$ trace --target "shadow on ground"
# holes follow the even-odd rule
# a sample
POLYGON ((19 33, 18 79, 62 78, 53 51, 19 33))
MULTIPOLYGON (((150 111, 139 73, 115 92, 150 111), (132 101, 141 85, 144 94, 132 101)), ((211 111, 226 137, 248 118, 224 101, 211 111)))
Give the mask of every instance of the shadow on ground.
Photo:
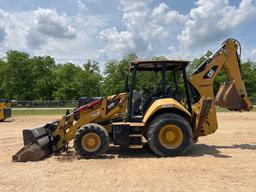
POLYGON ((145 146, 141 149, 121 149, 117 147, 112 147, 108 150, 107 154, 115 156, 118 158, 158 158, 158 156, 157 156, 152 152, 148 146, 149 145, 143 145, 145 146))
MULTIPOLYGON (((100 159, 104 160, 105 159, 124 158, 158 158, 149 148, 146 144, 142 149, 121 149, 118 147, 110 146, 106 154, 101 157, 93 158, 89 158, 92 159, 100 159)), ((55 155, 55 159, 59 160, 60 161, 72 161, 82 159, 84 159, 77 156, 73 148, 72 150, 55 155)))
POLYGON ((199 156, 210 155, 219 158, 228 158, 233 157, 228 155, 222 154, 220 150, 223 149, 234 149, 251 150, 256 150, 256 145, 252 144, 237 144, 229 146, 224 146, 212 145, 200 144, 196 144, 191 150, 189 154, 189 156, 197 157, 199 156))
POLYGON ((10 123, 15 121, 15 119, 7 119, 0 121, 1 124, 10 123))
MULTIPOLYGON (((186 156, 195 157, 199 157, 207 155, 212 156, 216 158, 230 158, 233 156, 227 155, 222 153, 221 149, 233 149, 252 150, 256 150, 256 144, 239 144, 228 146, 207 145, 205 144, 198 144, 193 146, 193 147, 186 156)), ((104 159, 125 158, 160 158, 152 152, 146 144, 142 149, 120 149, 117 147, 110 147, 105 155, 101 157, 95 158, 96 159, 100 159, 104 160, 104 159)), ((70 161, 77 160, 81 159, 81 158, 77 156, 73 148, 71 151, 62 153, 57 155, 55 155, 55 158, 60 161, 70 161)))
POLYGON ((256 144, 234 144, 236 145, 228 146, 212 146, 220 149, 236 149, 251 150, 256 150, 256 144))
POLYGON ((193 147, 190 151, 189 154, 189 156, 196 157, 198 157, 206 155, 208 155, 218 158, 231 158, 231 156, 223 154, 222 155, 220 150, 218 150, 217 146, 212 146, 204 144, 198 144, 194 146, 193 147))

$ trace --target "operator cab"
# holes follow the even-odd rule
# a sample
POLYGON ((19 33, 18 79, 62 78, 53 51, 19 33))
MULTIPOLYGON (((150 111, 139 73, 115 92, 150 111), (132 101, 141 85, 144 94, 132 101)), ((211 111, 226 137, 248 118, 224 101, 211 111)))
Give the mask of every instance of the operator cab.
POLYGON ((163 98, 172 98, 187 107, 190 112, 191 110, 191 105, 189 97, 188 85, 186 73, 186 68, 190 62, 181 60, 150 60, 148 61, 135 61, 131 63, 130 68, 131 74, 131 79, 128 91, 129 91, 128 111, 129 117, 128 116, 129 121, 140 121, 147 110, 155 100, 163 98), (144 82, 151 82, 153 83, 147 84, 144 82))

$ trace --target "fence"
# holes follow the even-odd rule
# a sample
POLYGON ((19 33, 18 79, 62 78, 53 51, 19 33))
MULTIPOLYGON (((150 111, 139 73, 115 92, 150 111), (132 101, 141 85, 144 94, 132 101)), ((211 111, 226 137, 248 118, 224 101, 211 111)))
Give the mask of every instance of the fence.
POLYGON ((12 106, 16 108, 73 108, 78 106, 78 100, 46 100, 40 101, 22 100, 15 100, 17 101, 13 102, 12 106))
MULTIPOLYGON (((46 100, 40 101, 22 100, 16 100, 12 105, 13 107, 18 108, 74 108, 78 106, 78 100, 46 100)), ((251 98, 250 101, 254 104, 252 105, 256 105, 256 98, 251 98)))
POLYGON ((256 106, 256 98, 251 98, 250 100, 254 106, 255 104, 256 106))

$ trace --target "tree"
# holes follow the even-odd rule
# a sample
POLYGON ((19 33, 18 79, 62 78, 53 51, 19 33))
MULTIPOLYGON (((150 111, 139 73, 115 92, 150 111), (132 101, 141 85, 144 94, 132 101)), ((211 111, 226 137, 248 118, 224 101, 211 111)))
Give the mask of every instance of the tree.
POLYGON ((3 86, 4 90, 5 88, 6 96, 13 99, 27 100, 29 100, 33 99, 33 94, 32 92, 33 88, 32 73, 31 66, 29 60, 29 56, 27 53, 16 51, 10 51, 8 52, 7 53, 7 61, 5 71, 5 78, 3 86))
MULTIPOLYGON (((81 97, 92 97, 104 95, 110 95, 125 91, 124 90, 124 83, 126 74, 129 70, 129 66, 131 62, 137 59, 137 57, 134 53, 127 56, 120 60, 112 60, 107 62, 103 75, 100 72, 99 63, 92 60, 89 60, 81 66, 77 66, 71 63, 61 64, 56 65, 54 59, 49 56, 35 56, 30 58, 28 54, 24 52, 14 51, 10 50, 7 54, 6 61, 1 59, 0 60, 0 98, 8 98, 22 100, 41 100, 64 99, 77 99, 81 97)), ((152 93, 155 81, 157 87, 161 87, 161 73, 157 73, 154 79, 154 72, 138 72, 136 80, 135 89, 139 91, 143 89, 148 94, 152 93)), ((254 61, 249 60, 241 64, 241 67, 247 91, 249 97, 256 97, 256 65, 254 61)), ((209 50, 206 54, 199 58, 194 60, 187 70, 190 74, 206 59, 213 53, 209 50)), ((215 79, 214 88, 215 93, 217 93, 219 86, 222 82, 227 80, 227 76, 224 70, 222 70, 215 79)), ((168 73, 167 75, 168 85, 172 85, 172 74, 168 73)), ((166 58, 162 56, 157 56, 152 58, 154 60, 165 60, 166 58)), ((178 79, 178 85, 181 91, 184 82, 180 79, 178 79)))
POLYGON ((6 62, 4 60, 0 59, 0 83, 1 81, 0 88, 0 98, 6 98, 7 94, 6 96, 6 91, 4 86, 5 82, 5 77, 6 77, 5 73, 6 69, 6 62))
POLYGON ((97 62, 89 60, 88 62, 83 65, 83 67, 80 67, 75 65, 71 63, 62 64, 59 64, 54 72, 54 74, 56 77, 56 83, 57 89, 53 94, 56 99, 67 99, 71 100, 74 99, 78 99, 81 97, 91 97, 100 96, 101 94, 101 82, 102 78, 99 69, 99 65, 97 62))
POLYGON ((54 74, 56 77, 56 83, 57 89, 53 94, 54 98, 57 99, 67 99, 71 100, 74 99, 78 99, 80 95, 79 94, 79 84, 81 83, 79 77, 78 79, 78 74, 80 73, 82 69, 79 67, 71 63, 67 63, 65 64, 59 64, 54 72, 54 74))
POLYGON ((124 57, 121 61, 113 60, 110 61, 106 64, 104 73, 103 92, 104 95, 110 95, 118 93, 124 91, 125 78, 126 74, 129 70, 129 64, 133 61, 137 59, 137 55, 133 53, 131 54, 130 54, 126 57, 124 57))
POLYGON ((30 59, 30 61, 32 69, 33 91, 33 98, 37 100, 52 100, 53 98, 53 92, 57 90, 56 83, 56 77, 54 74, 54 70, 56 69, 56 65, 54 59, 49 56, 42 56, 44 57, 38 56, 40 57, 36 56, 30 59))
POLYGON ((245 84, 245 88, 246 86, 248 96, 252 98, 253 96, 255 99, 256 95, 256 63, 250 60, 247 61, 241 64, 241 66, 243 77, 245 84))
POLYGON ((102 77, 100 73, 99 65, 100 64, 96 62, 91 60, 88 60, 83 66, 83 70, 79 75, 81 76, 79 77, 81 80, 80 91, 80 95, 83 97, 90 97, 101 96, 102 94, 102 85, 101 87, 102 81, 102 77))
POLYGON ((190 75, 196 70, 198 66, 199 66, 208 58, 213 54, 209 49, 204 55, 199 58, 194 59, 191 63, 187 68, 187 73, 190 75))
MULTIPOLYGON (((135 89, 139 91, 143 90, 144 92, 144 94, 148 95, 152 94, 152 91, 156 89, 160 89, 161 86, 162 88, 161 78, 162 80, 161 73, 162 72, 144 71, 140 72, 140 70, 137 74, 136 80, 135 89)), ((160 61, 161 60, 166 60, 168 59, 164 56, 156 56, 152 57, 152 60, 160 61)), ((167 77, 167 79, 170 79, 170 75, 168 72, 167 77)), ((157 90, 160 92, 161 92, 161 90, 157 90)))

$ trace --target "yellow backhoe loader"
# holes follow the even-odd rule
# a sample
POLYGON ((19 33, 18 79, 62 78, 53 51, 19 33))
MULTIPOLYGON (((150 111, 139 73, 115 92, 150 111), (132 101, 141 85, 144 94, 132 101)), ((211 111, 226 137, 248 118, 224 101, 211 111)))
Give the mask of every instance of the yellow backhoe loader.
POLYGON ((10 117, 11 117, 11 101, 7 99, 0 99, 0 122, 1 122, 10 117))
POLYGON ((52 154, 65 150, 70 141, 74 140, 74 146, 77 153, 84 158, 89 158, 101 156, 106 152, 110 144, 117 145, 123 148, 143 147, 143 138, 146 139, 151 150, 156 154, 160 156, 171 156, 182 155, 188 152, 192 145, 197 142, 198 137, 208 135, 214 133, 218 127, 216 115, 216 105, 235 111, 251 111, 252 105, 248 99, 242 75, 240 64, 240 53, 241 48, 239 42, 234 39, 227 39, 218 51, 204 62, 195 70, 191 76, 187 77, 186 70, 189 61, 172 60, 148 61, 135 61, 130 64, 130 84, 127 77, 125 83, 125 92, 103 98, 99 98, 74 110, 74 112, 63 116, 60 120, 32 130, 23 130, 24 147, 13 156, 13 161, 35 161, 40 160, 52 154), (145 94, 142 90, 138 90, 138 78, 145 73, 150 74, 155 77, 154 83, 152 80, 152 88, 148 89, 149 93, 145 94), (221 70, 226 70, 229 81, 221 85, 219 91, 215 96, 213 88, 214 80, 221 70))

